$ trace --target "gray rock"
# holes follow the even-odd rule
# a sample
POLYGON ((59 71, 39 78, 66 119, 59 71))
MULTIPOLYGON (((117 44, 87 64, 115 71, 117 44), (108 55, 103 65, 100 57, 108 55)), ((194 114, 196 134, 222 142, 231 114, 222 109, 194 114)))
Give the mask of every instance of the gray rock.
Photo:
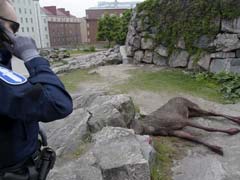
POLYGON ((195 70, 199 69, 199 67, 197 61, 199 59, 195 59, 198 58, 194 55, 190 57, 189 60, 187 69, 191 70, 195 70))
POLYGON ((126 46, 120 46, 120 53, 122 60, 123 64, 128 64, 129 63, 128 60, 126 48, 126 46))
POLYGON ((134 55, 134 58, 133 59, 135 64, 137 64, 141 62, 142 62, 142 61, 144 57, 144 52, 141 50, 137 51, 136 51, 134 55))
POLYGON ((98 164, 101 168, 103 174, 104 180, 124 180, 122 179, 131 180, 150 180, 150 170, 148 161, 145 158, 142 152, 142 146, 134 134, 133 131, 125 129, 117 128, 112 128, 106 127, 100 132, 95 135, 93 139, 96 141, 94 146, 92 149, 95 156, 98 160, 98 164))
POLYGON ((213 53, 209 56, 211 56, 211 58, 221 59, 230 58, 235 58, 236 57, 236 53, 234 52, 215 52, 217 53, 213 53))
POLYGON ((232 20, 228 20, 224 19, 222 20, 222 24, 221 28, 222 27, 221 29, 223 32, 234 33, 240 34, 240 17, 232 20))
POLYGON ((240 73, 240 58, 228 58, 226 59, 213 59, 211 63, 210 70, 210 71, 214 73, 218 73, 223 71, 228 72, 240 73))
POLYGON ((189 53, 186 51, 179 50, 175 50, 172 55, 171 55, 169 59, 169 63, 170 67, 187 67, 189 58, 189 53))
POLYGON ((210 67, 211 58, 210 54, 207 54, 203 53, 200 57, 199 61, 197 63, 202 69, 203 67, 203 69, 208 71, 210 67))
POLYGON ((102 128, 106 126, 123 127, 127 128, 133 119, 135 115, 135 110, 134 105, 131 98, 127 96, 123 95, 118 95, 112 96, 108 95, 110 96, 98 96, 93 102, 87 109, 91 114, 91 116, 88 121, 88 125, 91 132, 96 132, 102 129, 102 128))
POLYGON ((167 58, 167 57, 160 56, 158 53, 154 52, 153 57, 153 62, 155 65, 162 66, 167 66, 168 59, 167 58))
POLYGON ((121 128, 105 127, 99 132, 93 136, 93 140, 92 145, 85 154, 71 162, 65 163, 61 166, 57 166, 51 172, 49 176, 49 180, 124 180, 122 179, 131 180, 150 180, 150 171, 149 164, 153 163, 153 159, 155 155, 155 152, 151 145, 149 144, 151 140, 149 136, 140 136, 134 134, 133 130, 121 128))
POLYGON ((129 57, 133 57, 134 55, 134 51, 132 46, 130 45, 126 45, 127 56, 129 57))
POLYGON ((183 37, 181 37, 178 41, 176 45, 177 48, 182 49, 186 49, 186 45, 183 37))
POLYGON ((159 54, 159 55, 164 57, 168 57, 168 50, 165 46, 161 45, 158 45, 155 49, 154 51, 159 54))
POLYGON ((151 51, 146 50, 144 56, 144 57, 142 61, 142 62, 150 64, 154 63, 153 62, 153 52, 151 51))
POLYGON ((194 42, 194 45, 195 47, 207 50, 211 50, 210 45, 209 47, 210 44, 214 39, 209 38, 207 35, 202 35, 198 40, 194 42))
POLYGON ((154 48, 154 43, 153 39, 149 38, 142 38, 141 41, 141 49, 148 50, 150 50, 154 48))
POLYGON ((238 49, 240 49, 240 44, 239 35, 237 34, 229 34, 223 33, 225 34, 218 34, 216 39, 214 41, 210 46, 215 46, 217 51, 221 51, 226 52, 232 51, 238 49))
POLYGON ((63 120, 59 121, 55 121, 47 124, 43 124, 46 130, 48 137, 49 144, 57 151, 58 156, 62 156, 66 154, 71 154, 75 152, 78 148, 80 144, 84 143, 85 138, 90 134, 89 128, 87 122, 88 124, 88 121, 91 116, 86 110, 82 109, 77 109, 67 118, 63 120))
POLYGON ((240 49, 236 50, 236 57, 239 58, 240 58, 240 49))
POLYGON ((133 46, 133 50, 136 51, 134 50, 139 50, 141 47, 141 38, 138 36, 134 36, 131 40, 130 44, 133 46))
POLYGON ((68 64, 62 66, 56 67, 53 68, 53 71, 58 74, 61 73, 77 69, 87 69, 95 67, 100 66, 111 64, 118 64, 122 63, 122 58, 120 54, 121 53, 115 53, 115 51, 113 48, 112 50, 100 52, 93 53, 91 54, 78 56, 68 60, 67 62, 68 64))

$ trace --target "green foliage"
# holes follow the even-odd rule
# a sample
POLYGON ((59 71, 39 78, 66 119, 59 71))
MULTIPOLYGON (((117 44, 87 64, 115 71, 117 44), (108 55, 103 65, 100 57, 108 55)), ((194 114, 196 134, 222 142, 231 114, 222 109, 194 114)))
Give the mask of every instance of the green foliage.
POLYGON ((95 46, 89 46, 91 47, 84 48, 83 51, 86 52, 96 52, 96 50, 95 46))
POLYGON ((121 45, 125 43, 125 40, 127 35, 128 29, 128 25, 131 18, 132 12, 132 10, 126 10, 123 14, 122 18, 115 15, 113 15, 105 14, 104 17, 101 18, 99 22, 98 27, 97 39, 99 40, 108 41, 109 43, 109 47, 111 47, 111 43, 114 42, 121 45))
POLYGON ((151 169, 151 179, 154 180, 171 180, 171 168, 173 164, 173 155, 176 154, 176 151, 174 147, 172 146, 171 139, 167 139, 166 137, 165 141, 163 138, 161 141, 156 138, 155 137, 153 142, 154 148, 156 151, 156 156, 154 164, 152 168, 151 169))
POLYGON ((219 31, 219 25, 215 20, 225 18, 231 19, 240 16, 239 6, 236 0, 147 0, 137 6, 138 15, 141 20, 145 30, 152 34, 151 28, 156 27, 157 32, 156 41, 163 44, 168 47, 170 54, 174 50, 176 45, 180 38, 184 38, 188 51, 194 54, 198 49, 195 45, 198 40, 199 40, 200 36, 205 35, 210 38, 213 38, 219 31))
POLYGON ((219 86, 218 90, 221 94, 223 98, 224 98, 226 103, 234 103, 240 100, 240 75, 239 75, 232 73, 230 73, 222 72, 217 74, 205 73, 199 73, 194 75, 194 78, 198 81, 203 81, 201 80, 208 81, 215 81, 219 86))
POLYGON ((117 35, 115 38, 115 42, 118 44, 123 45, 125 44, 126 37, 128 32, 128 27, 132 14, 132 10, 130 9, 128 10, 127 10, 124 12, 122 17, 120 17, 120 25, 118 30, 117 35))
POLYGON ((114 41, 116 36, 117 36, 118 30, 120 26, 120 21, 118 16, 114 15, 105 14, 99 21, 98 28, 97 38, 98 40, 107 41, 109 42, 109 46, 111 46, 112 41, 114 41))

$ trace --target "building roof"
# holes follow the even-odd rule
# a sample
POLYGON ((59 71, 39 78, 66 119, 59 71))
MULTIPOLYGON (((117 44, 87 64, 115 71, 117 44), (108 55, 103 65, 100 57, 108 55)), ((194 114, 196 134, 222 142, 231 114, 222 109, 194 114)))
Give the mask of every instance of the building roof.
POLYGON ((47 15, 50 16, 54 16, 69 17, 74 17, 76 16, 71 15, 70 11, 66 11, 65 8, 58 8, 55 6, 46 6, 41 8, 42 12, 43 12, 47 15))

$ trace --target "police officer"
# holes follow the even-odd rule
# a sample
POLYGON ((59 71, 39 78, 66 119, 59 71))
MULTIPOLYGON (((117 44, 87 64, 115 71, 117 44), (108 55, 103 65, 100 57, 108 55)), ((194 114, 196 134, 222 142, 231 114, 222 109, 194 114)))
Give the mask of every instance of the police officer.
MULTIPOLYGON (((57 76, 51 71, 48 61, 40 56, 37 50, 34 40, 28 37, 19 36, 14 34, 18 31, 19 26, 15 12, 10 0, 0 0, 0 22, 6 29, 6 33, 11 42, 0 40, 0 44, 2 47, 0 50, 0 180, 8 180, 7 174, 9 169, 13 172, 16 165, 23 164, 37 151, 38 145, 39 122, 48 122, 63 118, 70 114, 72 111, 72 100, 70 96, 66 91, 63 85, 57 76), (11 70, 11 62, 12 54, 23 61, 30 75, 28 79, 17 73, 11 70)), ((26 172, 21 170, 21 173, 26 172)), ((18 173, 16 169, 16 175, 18 173)))

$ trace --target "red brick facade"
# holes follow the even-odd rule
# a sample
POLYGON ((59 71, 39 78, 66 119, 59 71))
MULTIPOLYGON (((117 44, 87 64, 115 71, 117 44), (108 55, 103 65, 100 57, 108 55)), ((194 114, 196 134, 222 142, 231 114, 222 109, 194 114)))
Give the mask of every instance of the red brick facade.
POLYGON ((87 19, 87 23, 88 41, 90 43, 96 43, 97 41, 97 36, 96 38, 98 27, 98 22, 101 17, 105 14, 114 14, 120 16, 126 9, 89 9, 87 10, 86 11, 87 19))
POLYGON ((81 36, 80 23, 61 22, 48 22, 49 28, 50 41, 51 47, 56 47, 71 46, 75 46, 80 44, 81 42, 81 36))
POLYGON ((69 11, 67 11, 63 8, 57 9, 56 6, 49 6, 43 8, 44 11, 46 15, 47 13, 48 18, 49 34, 51 47, 61 47, 72 46, 76 46, 82 43, 81 38, 81 34, 80 19, 75 17, 71 15, 69 11))

